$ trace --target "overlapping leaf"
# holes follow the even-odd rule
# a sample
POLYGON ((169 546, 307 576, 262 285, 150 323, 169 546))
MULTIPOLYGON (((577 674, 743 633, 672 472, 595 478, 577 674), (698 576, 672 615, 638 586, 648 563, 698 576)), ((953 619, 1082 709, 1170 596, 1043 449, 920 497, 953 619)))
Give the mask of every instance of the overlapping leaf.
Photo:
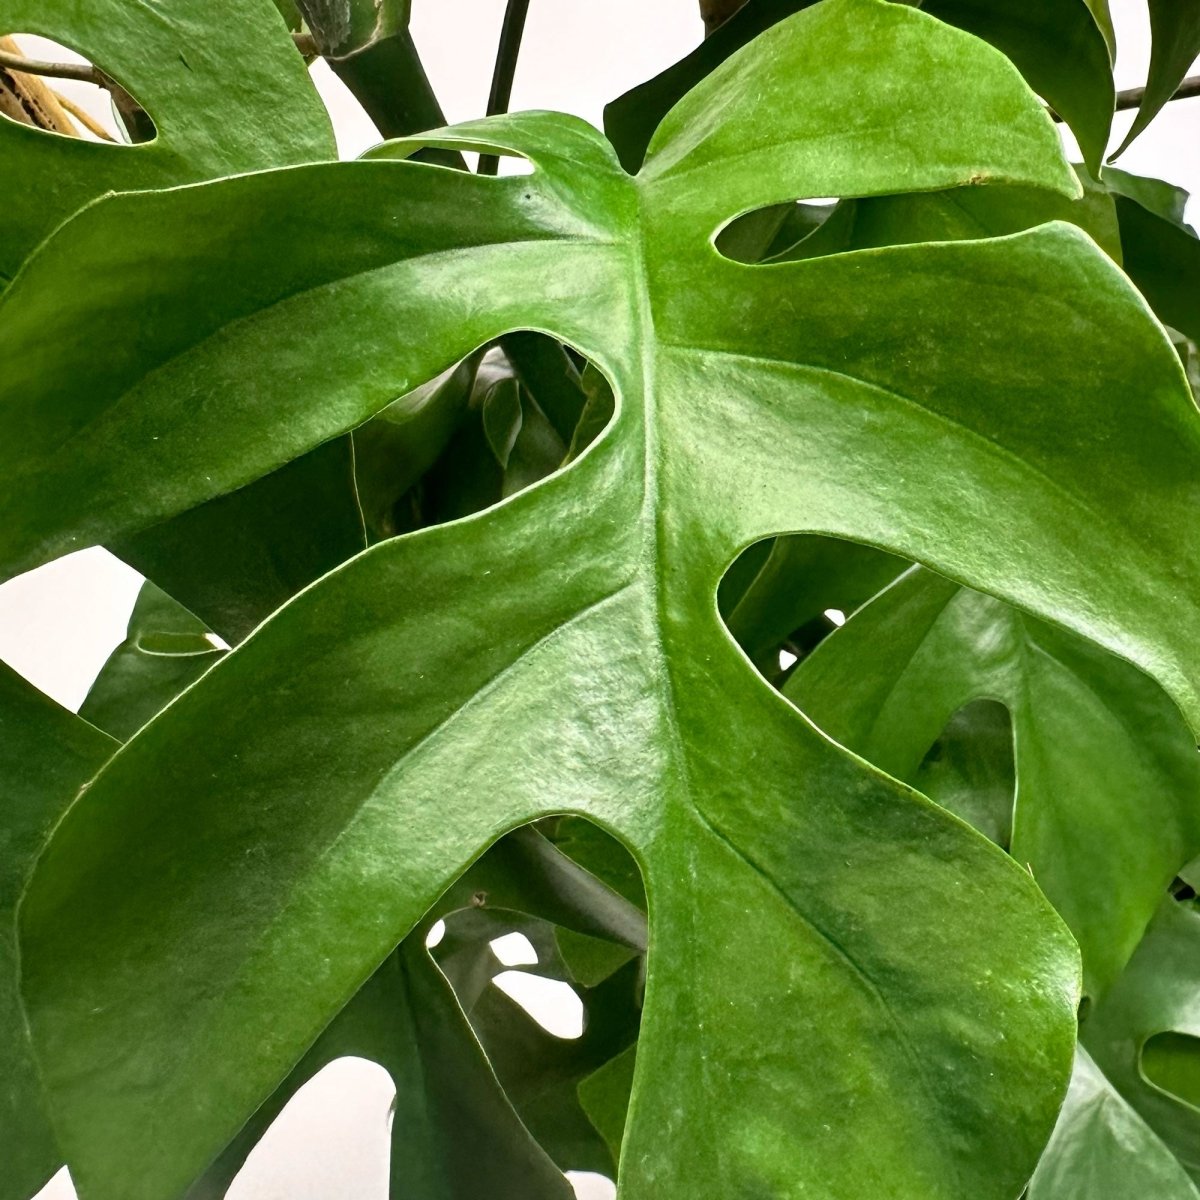
POLYGON ((872 195, 1006 181, 1075 193, 1050 121, 999 54, 916 11, 871 0, 829 0, 775 27, 691 94, 661 125, 640 176, 626 177, 591 130, 547 114, 477 125, 433 140, 528 154, 533 176, 487 180, 402 161, 306 167, 96 205, 63 230, 15 282, 0 313, 0 345, 19 366, 3 395, 4 462, 15 484, 3 551, 10 570, 143 526, 248 482, 359 422, 484 342, 515 328, 548 329, 579 347, 610 378, 619 403, 610 429, 566 470, 481 515, 374 546, 289 604, 121 751, 60 828, 23 905, 26 1002, 65 1150, 85 1195, 133 1200, 172 1195, 192 1181, 452 880, 498 836, 530 819, 567 810, 590 816, 630 845, 646 876, 655 939, 622 1166, 627 1198, 746 1193, 1008 1198, 1022 1186, 1051 1125, 1073 1053, 1075 950, 1026 873, 952 818, 828 742, 756 678, 719 623, 713 602, 722 571, 746 544, 785 530, 832 532, 922 560, 1131 656, 1167 684, 1195 720, 1196 548, 1187 520, 1200 460, 1198 418, 1171 346, 1121 276, 1078 230, 1055 225, 997 240, 897 247, 754 268, 720 258, 710 239, 737 214, 805 195, 872 195), (30 314, 66 333, 85 310, 115 333, 136 307, 140 338, 39 353, 30 314), (100 282, 86 299, 61 286, 83 263, 100 282), (140 245, 113 232, 140 220, 140 245), (763 1041, 763 1013, 786 1034, 763 1041))
POLYGON ((152 117, 157 135, 149 142, 127 147, 58 136, 7 120, 0 120, 0 158, 8 185, 0 219, 0 274, 12 275, 25 257, 54 227, 90 200, 105 193, 155 187, 333 157, 332 131, 320 101, 306 80, 304 68, 272 0, 241 0, 235 5, 215 5, 206 0, 176 0, 168 8, 110 0, 91 0, 85 5, 49 5, 40 0, 7 0, 2 15, 4 32, 42 34, 82 52, 132 94, 152 117))
MULTIPOLYGON (((990 41, 1011 58, 1032 86, 1070 125, 1089 164, 1097 171, 1107 142, 1115 100, 1111 63, 1113 46, 1112 27, 1105 0, 1013 0, 999 5, 988 0, 917 0, 918 5, 935 16, 990 41)), ((729 56, 764 31, 791 14, 810 6, 815 0, 750 0, 687 57, 610 103, 605 110, 605 128, 627 169, 639 168, 655 130, 671 107, 729 56)))
POLYGON ((1200 993, 1196 967, 1200 945, 1200 914, 1190 902, 1165 901, 1124 974, 1105 1000, 1088 1013, 1081 1030, 1082 1042, 1095 1062, 1127 1102, 1163 1142, 1195 1182, 1200 1183, 1200 993))
POLYGON ((1200 760, 1186 725, 1165 695, 1134 668, 1006 605, 915 567, 858 613, 814 652, 789 679, 784 691, 825 731, 889 773, 916 784, 925 755, 956 712, 974 700, 989 699, 1004 702, 1012 718, 1017 770, 1010 853, 1030 869, 1084 948, 1085 984, 1095 994, 1109 986, 1136 947, 1171 879, 1200 849, 1200 760))
POLYGON ((1171 97, 1200 53, 1200 4, 1195 0, 1148 0, 1151 28, 1151 58, 1145 90, 1137 115, 1115 156, 1123 152, 1145 129, 1171 97))
POLYGON ((18 992, 17 905, 38 853, 72 798, 118 746, 112 739, 59 707, 0 664, 0 873, 0 1157, 0 1199, 29 1200, 63 1162, 50 1126, 18 992))
POLYGON ((1062 1114, 1028 1189, 1028 1200, 1089 1200, 1100 1195, 1109 1200, 1141 1200, 1150 1195, 1157 1200, 1195 1200, 1200 1194, 1187 1174, 1162 1141, 1121 1096, 1081 1046, 1062 1114))

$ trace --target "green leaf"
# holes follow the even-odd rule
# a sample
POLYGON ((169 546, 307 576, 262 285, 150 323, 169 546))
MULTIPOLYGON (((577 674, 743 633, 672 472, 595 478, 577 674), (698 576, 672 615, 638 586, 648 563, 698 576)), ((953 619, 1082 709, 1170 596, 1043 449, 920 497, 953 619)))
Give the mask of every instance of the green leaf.
POLYGON ((134 96, 155 121, 156 137, 146 144, 123 146, 52 135, 28 125, 0 119, 0 155, 10 187, 0 214, 0 270, 11 275, 37 244, 76 209, 107 192, 162 187, 211 177, 336 157, 329 120, 272 0, 241 0, 235 5, 215 5, 208 0, 173 0, 168 10, 116 0, 91 0, 85 5, 55 0, 7 0, 4 11, 5 32, 37 33, 55 39, 84 54, 134 96))
POLYGON ((490 1067, 449 984, 417 940, 411 939, 391 955, 339 1014, 284 1083, 226 1151, 187 1193, 187 1200, 221 1200, 252 1148, 295 1092, 327 1064, 345 1056, 364 1057, 387 1069, 398 1089, 391 1116, 390 1195, 398 1200, 415 1195, 425 1200, 473 1200, 484 1195, 502 1200, 568 1200, 572 1193, 566 1179, 526 1131, 490 1067))
POLYGON ((634 1078, 636 1061, 636 1046, 631 1046, 582 1081, 578 1089, 581 1102, 590 1119, 607 1142, 614 1161, 619 1162, 623 1136, 627 1120, 629 1100, 634 1078))
POLYGON ((1099 20, 1089 0, 1008 0, 1000 5, 991 0, 923 0, 921 8, 992 43, 1015 63, 1029 84, 1063 119, 1075 135, 1085 162, 1093 174, 1098 176, 1109 137, 1115 102, 1110 44, 1102 14, 1099 20))
POLYGON ((382 412, 353 431, 355 485, 369 542, 385 539, 418 523, 414 516, 400 511, 414 486, 430 471, 461 429, 471 401, 481 356, 474 354, 446 372, 386 407, 382 412))
MULTIPOLYGON (((1089 167, 1098 172, 1108 137, 1115 101, 1111 64, 1111 23, 1103 0, 1012 0, 1000 5, 987 0, 925 0, 919 5, 937 17, 992 43, 1011 59, 1032 86, 1063 117, 1076 135, 1089 167)), ((604 113, 604 127, 627 171, 639 169, 656 128, 670 108, 737 50, 787 16, 809 7, 814 0, 750 0, 684 59, 608 104, 604 113)))
POLYGON ((1105 171, 1105 180, 1114 192, 1125 269, 1160 319, 1193 340, 1200 339, 1200 240, 1193 229, 1183 221, 1183 207, 1188 194, 1161 181, 1143 179, 1110 169, 1105 171))
POLYGON ((17 906, 35 860, 68 804, 118 746, 111 738, 62 709, 0 663, 0 1032, 0 1146, 4 1147, 0 1186, 1 1200, 27 1200, 57 1171, 63 1160, 48 1119, 18 990, 17 906))
MULTIPOLYGON (((356 482, 356 451, 350 437, 340 437, 315 449, 250 484, 144 530, 111 540, 109 548, 187 607, 223 638, 234 644, 294 594, 365 547, 367 540, 356 482)), ((426 425, 406 424, 407 443, 416 454, 426 425)))
MULTIPOLYGON (((826 538, 805 536, 776 539, 753 580, 730 607, 725 619, 731 632, 759 670, 773 680, 778 673, 778 649, 788 637, 832 608, 852 612, 900 574, 906 564, 900 559, 868 546, 826 538)), ((822 621, 822 635, 832 627, 822 621)))
POLYGON ((911 782, 917 789, 976 828, 991 840, 1004 847, 1011 846, 1015 780, 1012 719, 1003 704, 988 698, 968 702, 953 715, 916 770, 911 782))
POLYGON ((1200 1195, 1182 1167, 1156 1135, 1120 1096, 1082 1047, 1078 1049, 1075 1070, 1059 1122, 1029 1186, 1028 1200, 1091 1200, 1101 1196, 1108 1200, 1196 1200, 1200 1195))
POLYGON ((1190 503, 1200 461, 1200 424, 1173 348, 1117 268, 1076 228, 1055 224, 1002 239, 914 245, 759 267, 722 259, 711 238, 738 214, 801 197, 950 189, 980 177, 1077 194, 1051 122, 1002 55, 918 11, 873 0, 828 0, 775 27, 712 75, 661 123, 642 174, 629 178, 585 124, 545 113, 478 123, 425 141, 528 155, 534 175, 495 179, 389 160, 306 167, 99 204, 61 231, 4 297, 0 337, 20 375, 4 382, 4 467, 12 485, 5 560, 14 567, 164 516, 252 478, 363 420, 477 347, 515 329, 552 330, 608 375, 618 404, 611 426, 567 468, 482 513, 374 546, 293 599, 120 752, 60 826, 22 906, 26 1006, 74 1178, 98 1200, 174 1196, 210 1161, 447 886, 500 834, 562 812, 589 817, 629 847, 645 875, 654 939, 620 1184, 625 1198, 799 1192, 1009 1200, 1025 1182, 1053 1122, 1071 1065, 1077 1001, 1076 947, 1025 871, 956 819, 827 740, 756 676, 719 621, 713 598, 726 568, 747 545, 785 531, 830 533, 922 561, 1125 653, 1163 682, 1194 717, 1200 618, 1184 582, 1197 575, 1190 503), (37 353, 27 313, 74 318, 73 303, 111 320, 113 337, 37 353), (136 268, 119 229, 134 211, 159 250, 153 270, 136 268), (85 303, 62 286, 82 262, 111 264, 85 303), (119 336, 119 318, 140 315, 137 341, 119 336), (763 1040, 764 1012, 788 1037, 763 1040), (720 1137, 706 1114, 721 1092, 720 1137))
POLYGON ((783 690, 819 727, 881 769, 917 785, 926 753, 961 706, 982 698, 1003 703, 1011 716, 1019 800, 1012 817, 1011 854, 1028 868, 1077 937, 1083 951, 1085 989, 1098 996, 1111 984, 1133 952, 1176 871, 1200 850, 1200 761, 1189 729, 1164 693, 1133 666, 987 596, 915 567, 852 617, 796 669, 783 690))
POLYGON ((130 618, 126 639, 111 655, 80 708, 80 715, 103 731, 124 742, 224 655, 224 651, 214 644, 204 623, 149 581, 143 585, 130 618))
MULTIPOLYGON (((525 828, 500 841, 424 916, 418 927, 348 1002, 303 1058, 187 1193, 188 1200, 220 1200, 258 1141, 298 1089, 336 1058, 351 1055, 372 1060, 389 1071, 399 1093, 392 1123, 391 1188, 397 1198, 413 1195, 471 1200, 482 1194, 509 1196, 567 1196, 561 1176, 521 1124, 508 1078, 498 1083, 488 1053, 501 1050, 501 1060, 518 1058, 525 1089, 560 1082, 562 1064, 547 1061, 544 1039, 531 1041, 531 1019, 489 986, 501 967, 488 942, 514 926, 527 927, 516 915, 539 912, 575 928, 645 944, 644 919, 564 857, 536 832, 525 828), (490 992, 504 1002, 483 1029, 473 1029, 462 1009, 474 1010, 490 992), (447 930, 435 953, 453 988, 431 962, 425 948, 426 933, 437 918, 447 921, 447 930)), ((554 1115, 560 1123, 570 1116, 560 1103, 554 1115)), ((607 1164, 586 1160, 586 1170, 607 1164)), ((584 1058, 594 1066, 595 1050, 584 1058)))
POLYGON ((1118 1091, 1180 1161, 1194 1183, 1200 1182, 1200 1083, 1200 983, 1196 972, 1200 959, 1200 913, 1191 904, 1166 900, 1122 977, 1104 1000, 1092 1009, 1082 1027, 1081 1038, 1089 1053, 1118 1091), (1161 1043, 1161 1034, 1185 1035, 1161 1043), (1159 1074, 1163 1084, 1156 1083, 1151 1073, 1159 1074), (1155 1041, 1159 1041, 1158 1054, 1151 1053, 1155 1041))
POLYGON ((1200 54, 1200 0, 1147 0, 1151 27, 1151 58, 1144 95, 1137 114, 1125 138, 1113 157, 1119 156, 1140 135, 1169 100, 1185 77, 1192 64, 1200 54))
MULTIPOLYGON (((552 1035, 531 1019, 517 1003, 495 987, 485 988, 469 1011, 471 1021, 506 1092, 528 1128, 561 1169, 616 1173, 617 1158, 581 1103, 579 1090, 584 1080, 631 1048, 637 1035, 641 1013, 642 979, 641 963, 631 962, 596 985, 574 988, 584 1007, 584 1028, 580 1038, 564 1039, 552 1035)), ((550 977, 570 975, 542 965, 548 957, 539 953, 539 965, 525 970, 550 977)))

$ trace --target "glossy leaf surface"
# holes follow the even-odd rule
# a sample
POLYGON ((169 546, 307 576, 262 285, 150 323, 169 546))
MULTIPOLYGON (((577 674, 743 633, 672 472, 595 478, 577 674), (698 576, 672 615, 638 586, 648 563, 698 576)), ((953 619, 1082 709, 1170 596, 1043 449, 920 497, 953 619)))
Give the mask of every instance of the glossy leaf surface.
MULTIPOLYGON (((1101 0, 1010 0, 1004 4, 985 0, 918 0, 918 5, 942 19, 991 42, 1009 56, 1031 84, 1070 124, 1090 165, 1097 170, 1106 145, 1115 97, 1108 42, 1112 28, 1101 0)), ((627 170, 638 170, 656 128, 673 105, 733 53, 788 15, 809 7, 814 0, 749 0, 687 57, 610 103, 605 110, 605 128, 627 170)), ((852 20, 846 20, 846 36, 854 36, 852 20)))
POLYGON ((23 905, 25 996, 64 1146, 79 1184, 98 1200, 167 1198, 188 1187, 441 894, 497 837, 530 820, 567 811, 589 817, 629 845, 644 872, 654 941, 620 1178, 624 1197, 758 1194, 1010 1199, 1026 1181, 1055 1116, 1073 1057, 1077 951, 1026 872, 964 825, 827 740, 756 677, 720 623, 714 601, 723 571, 748 544, 787 531, 828 532, 921 560, 1133 657, 1190 707, 1199 621, 1193 601, 1162 581, 1196 577, 1189 512, 1200 460, 1198 417, 1172 347, 1113 264, 1077 229, 1057 224, 999 239, 899 246, 757 268, 720 257, 710 239, 736 215, 803 196, 880 195, 1005 182, 1077 194, 1051 124, 1014 69, 983 43, 909 8, 863 0, 828 0, 775 27, 710 77, 663 121, 636 180, 581 123, 541 113, 477 124, 425 140, 529 155, 533 176, 492 179, 391 160, 297 168, 97 204, 56 236, 5 296, 0 335, 20 374, 4 383, 4 465, 15 483, 3 557, 12 571, 86 542, 123 536, 250 481, 355 426, 484 343, 515 329, 546 329, 581 350, 611 381, 618 405, 609 428, 566 468, 481 514, 375 545, 286 605, 121 751, 60 828, 23 905), (116 337, 39 352, 34 321, 74 322, 85 309, 116 337), (161 250, 152 268, 118 231, 135 215, 161 250), (61 283, 83 261, 103 283, 76 301, 61 283), (134 345, 117 335, 133 310, 144 316, 134 345), (764 1011, 787 1033, 764 1041, 764 1011))
POLYGON ((212 177, 334 157, 332 128, 272 0, 240 0, 234 5, 218 5, 206 0, 175 0, 167 7, 110 0, 89 0, 88 4, 50 5, 41 0, 6 0, 1 18, 8 31, 39 34, 72 46, 132 93, 151 115, 157 134, 151 142, 126 146, 58 136, 8 120, 0 120, 0 156, 9 185, 0 218, 0 273, 10 275, 44 237, 82 205, 108 192, 167 186, 212 177))
POLYGON ((1128 665, 1002 603, 916 567, 851 618, 798 667, 783 690, 820 728, 882 769, 916 785, 924 757, 950 719, 968 702, 985 699, 1003 702, 1011 716, 1017 768, 1010 850, 1015 860, 1026 865, 1073 930, 1084 952, 1085 986, 1095 995, 1111 984, 1137 946, 1168 884, 1200 848, 1200 761, 1187 726, 1158 686, 1128 665))

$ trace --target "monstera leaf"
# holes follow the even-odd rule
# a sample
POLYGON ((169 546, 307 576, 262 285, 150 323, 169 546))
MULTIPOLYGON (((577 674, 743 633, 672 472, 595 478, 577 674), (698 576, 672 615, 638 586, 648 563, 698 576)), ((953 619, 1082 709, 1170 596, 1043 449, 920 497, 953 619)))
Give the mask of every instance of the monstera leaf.
POLYGON ((61 708, 0 664, 0 827, 0 1144, 3 1148, 3 1169, 0 1173, 1 1200, 28 1200, 61 1165, 62 1159, 50 1126, 18 992, 17 906, 34 862, 54 826, 73 797, 118 746, 111 738, 61 708))
POLYGON ((1166 900, 1128 967, 1109 995, 1089 1013, 1081 1028, 1082 1043, 1114 1086, 1178 1159, 1195 1183, 1200 1182, 1200 1003, 1197 999, 1197 964, 1200 960, 1200 913, 1190 901, 1166 900))
POLYGON ((251 481, 361 422, 488 341, 516 329, 553 331, 608 376, 617 409, 607 430, 563 470, 479 514, 374 545, 287 604, 119 752, 60 825, 22 903, 23 994, 61 1144, 84 1196, 164 1200, 191 1185, 445 889, 498 837, 533 819, 567 812, 589 817, 631 848, 645 876, 654 939, 620 1174, 623 1197, 822 1194, 1007 1200, 1022 1187, 1053 1124, 1073 1057, 1078 978, 1075 946, 1025 870, 959 821, 831 742, 759 679, 720 623, 715 602, 720 576, 745 546, 784 531, 827 532, 918 559, 1132 658, 1167 686, 1197 724, 1194 577, 1200 423, 1172 345, 1112 263, 1074 226, 1050 225, 999 239, 899 246, 758 267, 723 259, 712 240, 738 214, 806 196, 866 196, 1005 182, 1078 194, 1049 119, 1012 66, 982 42, 909 8, 870 0, 828 0, 774 27, 724 64, 665 118, 636 179, 624 173, 599 135, 572 119, 541 113, 475 124, 390 148, 399 158, 426 144, 526 155, 533 175, 488 179, 403 160, 314 165, 94 204, 43 247, 4 296, 0 458, 11 490, 1 553, 10 572, 87 543, 125 535, 251 481))
MULTIPOLYGON (((921 8, 992 43, 1009 56, 1031 85, 1069 123, 1090 166, 1098 171, 1108 138, 1115 100, 1111 63, 1112 25, 1105 0, 1007 0, 1002 4, 984 0, 913 0, 921 8)), ((810 6, 816 0, 749 0, 687 57, 608 104, 604 112, 605 128, 627 169, 636 171, 662 118, 683 95, 744 44, 789 15, 810 6)))
POLYGON ((1173 877, 1200 849, 1200 760, 1187 727, 1165 694, 1131 666, 1005 604, 915 567, 823 642, 789 678, 783 692, 826 732, 884 770, 917 786, 925 754, 953 716, 972 701, 1001 700, 1011 715, 1018 797, 1011 827, 1011 854, 1027 866, 1068 923, 1083 949, 1086 988, 1097 995, 1110 985, 1135 949, 1173 877))
POLYGON ((16 122, 0 121, 0 153, 9 185, 0 215, 0 273, 10 275, 38 242, 79 207, 105 192, 155 187, 335 156, 331 126, 272 0, 241 0, 235 5, 214 5, 208 0, 176 0, 166 7, 109 0, 91 0, 85 5, 47 5, 41 0, 7 0, 3 10, 4 32, 40 34, 74 47, 125 88, 151 114, 157 136, 134 147, 56 136, 16 122))

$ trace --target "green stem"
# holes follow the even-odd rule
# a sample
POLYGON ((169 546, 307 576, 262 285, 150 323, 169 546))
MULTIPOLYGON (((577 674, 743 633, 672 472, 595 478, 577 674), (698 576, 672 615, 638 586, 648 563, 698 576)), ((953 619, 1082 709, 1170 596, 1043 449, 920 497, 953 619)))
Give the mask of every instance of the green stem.
MULTIPOLYGON (((507 112, 510 100, 514 76, 530 0, 508 0, 500 36, 486 112, 489 116, 507 112)), ((478 173, 485 175, 495 175, 498 169, 498 158, 493 155, 480 155, 478 173)))

